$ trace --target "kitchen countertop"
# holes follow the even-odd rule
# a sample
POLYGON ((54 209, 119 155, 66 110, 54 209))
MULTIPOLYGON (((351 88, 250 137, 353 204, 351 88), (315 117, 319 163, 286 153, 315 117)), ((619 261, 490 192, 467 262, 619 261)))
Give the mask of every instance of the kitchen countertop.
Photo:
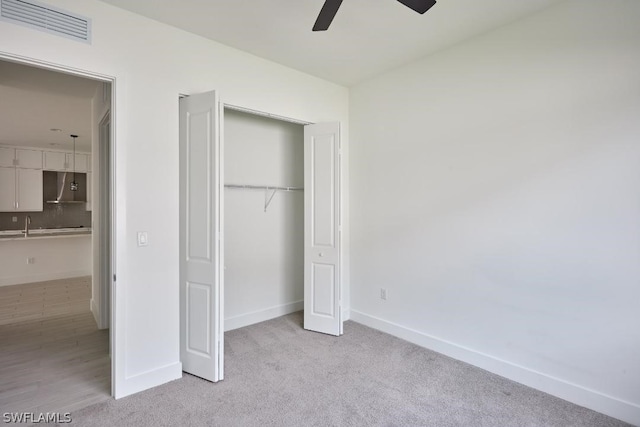
POLYGON ((25 237, 23 231, 19 230, 12 230, 0 231, 0 241, 8 241, 45 239, 58 238, 75 237, 91 235, 93 229, 85 227, 79 228, 68 228, 46 229, 37 229, 29 230, 29 235, 25 237))

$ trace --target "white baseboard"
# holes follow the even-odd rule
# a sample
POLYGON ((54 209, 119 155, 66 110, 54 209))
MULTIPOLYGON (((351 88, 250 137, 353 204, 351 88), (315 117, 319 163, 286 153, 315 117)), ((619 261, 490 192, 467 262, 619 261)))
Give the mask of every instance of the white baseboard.
POLYGON ((298 311, 303 310, 303 300, 281 305, 232 317, 224 319, 224 330, 228 331, 251 325, 298 311))
POLYGON ((172 364, 131 376, 127 377, 123 380, 117 382, 117 386, 114 395, 114 399, 119 399, 166 383, 178 379, 182 378, 182 365, 179 361, 172 364))
POLYGON ((474 350, 376 317, 365 314, 352 309, 350 310, 351 320, 395 336, 423 347, 462 361, 565 400, 635 425, 640 425, 640 405, 625 401, 573 383, 503 360, 494 357, 474 350))
POLYGON ((0 286, 6 286, 29 283, 63 279, 87 276, 92 276, 92 270, 76 270, 74 271, 69 271, 53 273, 44 273, 22 276, 6 277, 0 278, 0 286))

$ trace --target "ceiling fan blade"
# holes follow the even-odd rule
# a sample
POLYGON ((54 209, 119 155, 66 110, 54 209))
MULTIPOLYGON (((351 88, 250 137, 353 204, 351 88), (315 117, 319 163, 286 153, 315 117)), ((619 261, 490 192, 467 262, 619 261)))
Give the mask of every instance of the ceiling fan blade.
POLYGON ((328 29, 342 2, 342 0, 326 0, 313 27, 313 31, 324 31, 328 29))
POLYGON ((417 12, 423 14, 433 6, 437 3, 435 0, 398 0, 399 2, 417 12))

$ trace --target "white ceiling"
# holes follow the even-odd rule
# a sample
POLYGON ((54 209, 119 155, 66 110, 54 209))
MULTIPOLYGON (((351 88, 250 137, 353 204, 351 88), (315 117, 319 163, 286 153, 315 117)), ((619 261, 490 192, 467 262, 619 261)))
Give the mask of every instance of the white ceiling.
POLYGON ((116 6, 205 37, 324 79, 348 86, 352 85, 460 42, 533 13, 561 0, 439 0, 437 4, 422 16, 394 0, 345 0, 327 32, 312 32, 311 29, 323 4, 324 0, 117 0, 101 0, 116 6))
MULTIPOLYGON (((325 0, 179 0, 102 0, 111 4, 327 80, 349 86, 533 13, 561 0, 441 0, 424 15, 419 15, 395 0, 345 0, 328 31, 319 33, 310 31, 325 0)), ((91 122, 91 99, 99 82, 4 61, 0 61, 0 144, 21 145, 45 148, 69 149, 73 146, 69 134, 78 134, 77 149, 90 152, 91 122), (63 132, 51 132, 52 128, 61 128, 63 132)))
POLYGON ((77 134, 76 147, 78 151, 91 152, 91 100, 99 82, 92 80, 0 60, 0 144, 36 147, 54 149, 71 149, 73 144, 69 134, 77 134), (57 128, 60 132, 50 131, 57 128))

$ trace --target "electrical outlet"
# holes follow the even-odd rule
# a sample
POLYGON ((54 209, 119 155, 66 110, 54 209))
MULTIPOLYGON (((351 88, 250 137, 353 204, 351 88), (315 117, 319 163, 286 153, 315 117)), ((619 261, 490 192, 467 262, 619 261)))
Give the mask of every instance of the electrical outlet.
POLYGON ((35 264, 35 257, 28 257, 27 260, 27 264, 35 264))
POLYGON ((17 216, 12 216, 12 222, 17 222, 18 220, 17 216))
POLYGON ((381 288, 380 291, 380 299, 385 300, 387 299, 387 290, 385 288, 381 288))

